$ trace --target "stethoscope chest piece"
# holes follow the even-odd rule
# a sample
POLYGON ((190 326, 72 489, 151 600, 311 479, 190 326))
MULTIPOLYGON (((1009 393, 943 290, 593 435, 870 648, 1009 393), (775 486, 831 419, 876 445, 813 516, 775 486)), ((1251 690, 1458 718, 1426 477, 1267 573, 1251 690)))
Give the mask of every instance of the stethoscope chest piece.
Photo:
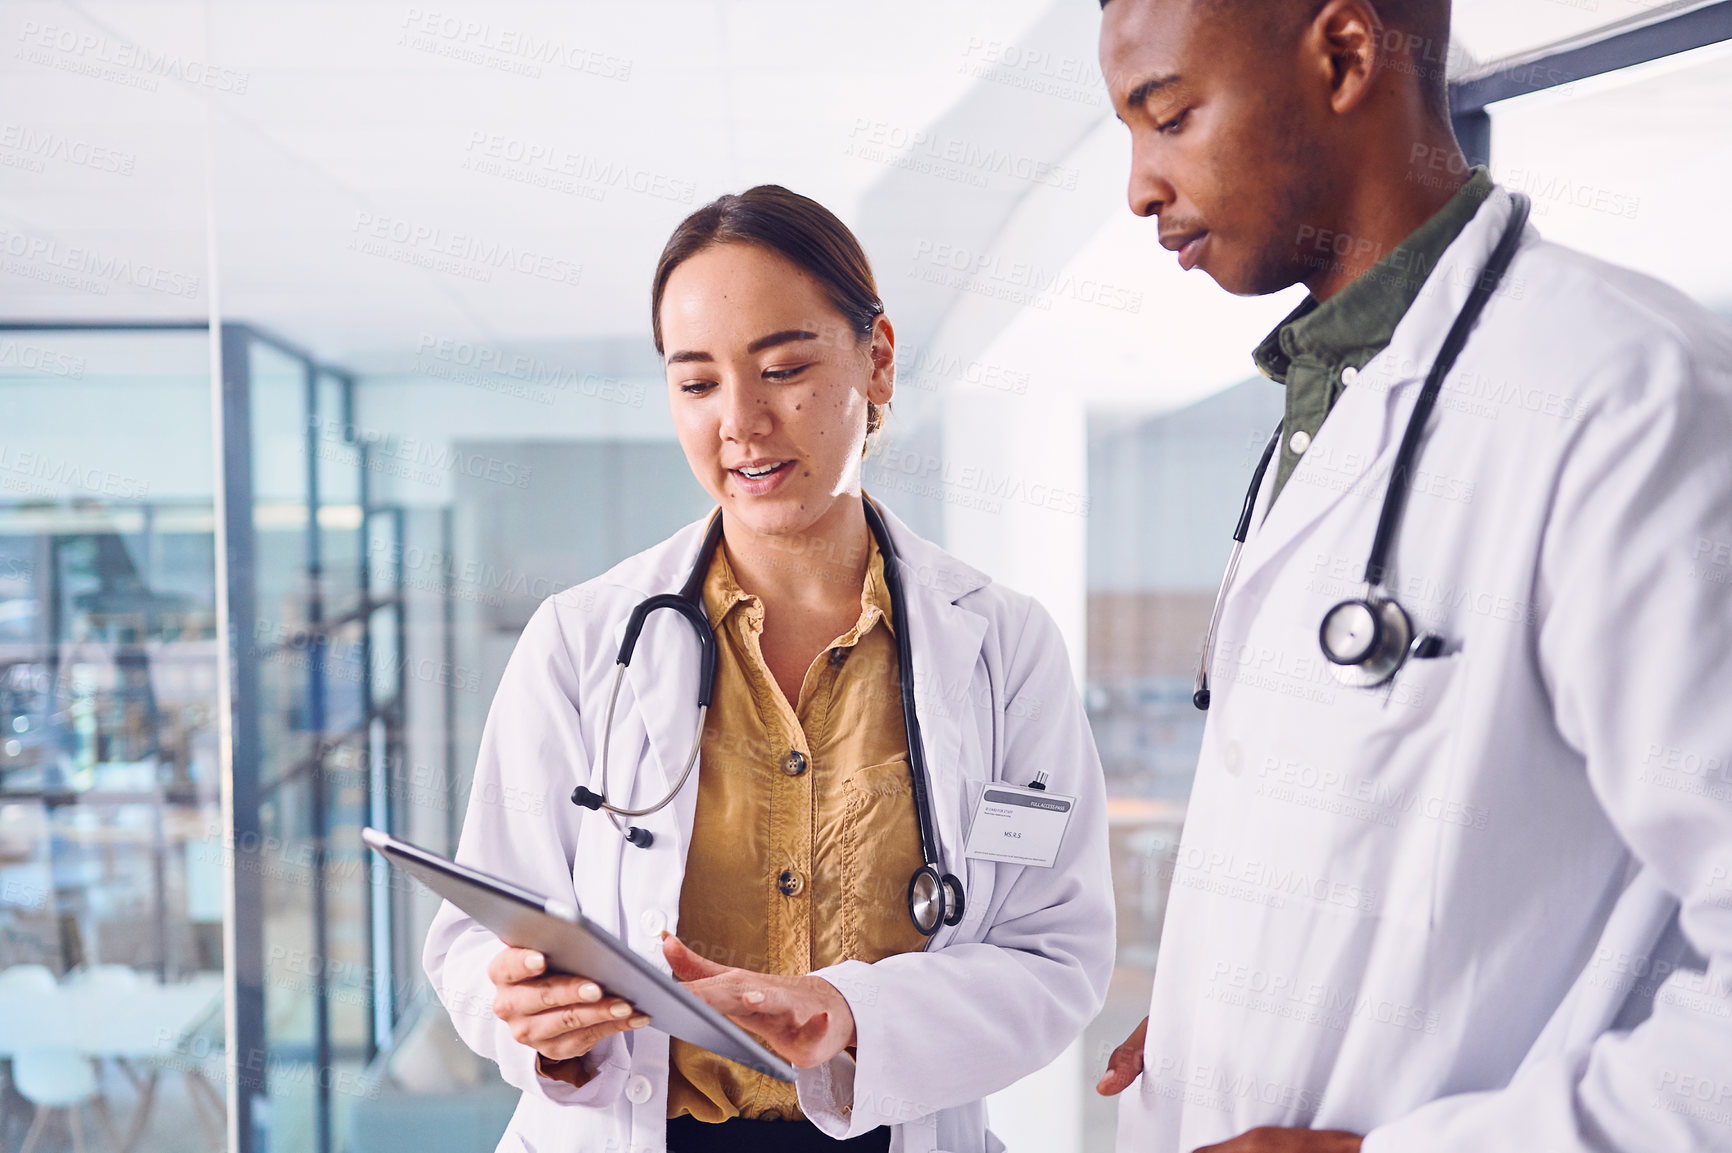
POLYGON ((960 922, 964 911, 964 899, 960 882, 949 874, 942 876, 929 864, 920 868, 911 879, 908 895, 909 910, 917 930, 927 937, 933 935, 941 924, 954 925, 960 922))
POLYGON ((1339 602, 1324 615, 1319 634, 1321 647, 1335 678, 1347 687, 1366 688, 1378 686, 1392 678, 1406 660, 1413 637, 1412 623, 1405 611, 1392 599, 1368 591, 1366 597, 1339 602))

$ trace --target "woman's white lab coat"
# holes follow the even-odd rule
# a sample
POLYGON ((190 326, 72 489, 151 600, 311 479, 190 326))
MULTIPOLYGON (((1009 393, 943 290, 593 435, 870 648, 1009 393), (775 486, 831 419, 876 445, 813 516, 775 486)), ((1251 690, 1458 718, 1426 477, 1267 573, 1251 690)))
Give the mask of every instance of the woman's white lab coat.
POLYGON ((1121 1104, 1122 1153, 1186 1153, 1262 1124, 1368 1132, 1364 1153, 1651 1153, 1732 1148, 1732 343, 1726 325, 1667 287, 1544 241, 1532 230, 1447 381, 1420 455, 1389 583, 1420 627, 1448 638, 1447 656, 1409 662, 1383 691, 1340 688, 1319 653, 1318 626, 1331 604, 1358 594, 1391 464, 1422 379, 1510 214, 1510 197, 1499 189, 1446 252, 1388 347, 1351 382, 1272 507, 1266 480, 1237 578, 1224 604, 1213 700, 1165 924, 1142 1075, 1121 1104))
MULTIPOLYGON (((983 1097, 1046 1065, 1077 1036, 1101 1005, 1114 959, 1114 924, 1101 769, 1060 636, 1047 612, 917 537, 886 511, 885 519, 901 559, 905 602, 919 715, 943 864, 965 882, 967 914, 956 927, 941 927, 926 951, 818 971, 844 994, 857 1021, 858 1063, 844 1055, 801 1074, 797 1090, 804 1113, 833 1136, 855 1136, 881 1124, 894 1125, 893 1151, 981 1153, 1003 1147, 987 1132, 983 1097), (1035 869, 964 858, 965 831, 986 781, 1025 785, 1044 769, 1050 791, 1079 798, 1055 867, 1035 869)), ((547 599, 524 630, 500 684, 484 732, 457 859, 550 896, 571 893, 584 912, 664 970, 659 934, 678 931, 679 899, 697 789, 696 773, 672 805, 636 822, 655 833, 651 848, 630 847, 605 816, 575 807, 567 797, 579 783, 595 787, 603 714, 625 620, 641 599, 682 587, 706 526, 699 522, 596 579, 547 599)), ((581 1089, 538 1077, 531 1051, 491 1012, 495 991, 484 970, 501 943, 448 903, 436 915, 425 945, 424 966, 464 1040, 524 1093, 499 1150, 559 1153, 664 1149, 669 1038, 652 1027, 610 1038, 591 1054, 599 1073, 581 1089)), ((690 627, 670 611, 650 616, 621 691, 610 752, 608 799, 638 808, 662 797, 683 764, 696 728, 697 640, 690 627)))

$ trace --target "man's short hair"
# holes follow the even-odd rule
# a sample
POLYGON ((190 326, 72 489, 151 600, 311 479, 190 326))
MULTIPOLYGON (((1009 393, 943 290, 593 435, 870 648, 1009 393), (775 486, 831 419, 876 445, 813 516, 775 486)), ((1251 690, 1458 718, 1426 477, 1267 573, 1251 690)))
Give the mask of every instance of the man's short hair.
MULTIPOLYGON (((1428 111, 1446 122, 1449 118, 1447 65, 1450 57, 1451 0, 1371 0, 1385 24, 1385 48, 1405 47, 1410 57, 1412 69, 1428 111)), ((1299 28, 1320 10, 1325 0, 1189 0, 1194 6, 1216 19, 1253 21, 1260 30, 1299 28)), ((1111 0, 1100 0, 1103 11, 1111 0)))

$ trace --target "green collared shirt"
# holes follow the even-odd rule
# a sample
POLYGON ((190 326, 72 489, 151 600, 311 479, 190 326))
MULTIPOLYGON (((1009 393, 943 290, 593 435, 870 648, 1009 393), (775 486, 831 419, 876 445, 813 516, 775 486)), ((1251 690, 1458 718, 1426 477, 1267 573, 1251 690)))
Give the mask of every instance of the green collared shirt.
POLYGON ((1396 328, 1418 296, 1429 274, 1494 188, 1487 168, 1476 167, 1467 182, 1439 211, 1367 271, 1322 304, 1309 296, 1252 353, 1262 373, 1287 387, 1281 449, 1272 498, 1277 497, 1347 385, 1351 384, 1361 368, 1387 347, 1396 328))

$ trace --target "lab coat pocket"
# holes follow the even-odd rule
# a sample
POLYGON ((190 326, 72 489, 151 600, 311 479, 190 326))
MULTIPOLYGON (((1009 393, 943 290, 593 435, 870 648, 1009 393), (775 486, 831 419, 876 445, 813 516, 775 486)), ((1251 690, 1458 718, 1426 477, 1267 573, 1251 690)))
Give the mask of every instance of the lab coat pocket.
POLYGON ((1451 756, 1461 684, 1462 655, 1458 654, 1407 662, 1389 685, 1370 695, 1379 722, 1365 729, 1366 743, 1359 751, 1347 745, 1343 762, 1354 782, 1357 805, 1347 811, 1358 817, 1366 835, 1357 842, 1367 875, 1382 882, 1369 885, 1365 910, 1385 922, 1430 932, 1438 905, 1438 878, 1454 772, 1451 756))
POLYGON ((838 832, 842 946, 845 957, 872 962, 900 952, 917 951, 925 947, 925 939, 914 926, 907 905, 908 884, 923 862, 907 756, 849 772, 842 784, 845 799, 838 832))
POLYGON ((1335 688, 1325 725, 1280 726, 1266 743, 1250 741, 1243 772, 1247 820, 1240 835, 1241 861, 1226 865, 1274 908, 1304 908, 1360 926, 1372 921, 1429 931, 1435 911, 1437 875, 1444 823, 1439 814, 1450 796, 1450 753, 1462 657, 1457 655, 1407 663, 1392 682, 1375 690, 1335 688))

